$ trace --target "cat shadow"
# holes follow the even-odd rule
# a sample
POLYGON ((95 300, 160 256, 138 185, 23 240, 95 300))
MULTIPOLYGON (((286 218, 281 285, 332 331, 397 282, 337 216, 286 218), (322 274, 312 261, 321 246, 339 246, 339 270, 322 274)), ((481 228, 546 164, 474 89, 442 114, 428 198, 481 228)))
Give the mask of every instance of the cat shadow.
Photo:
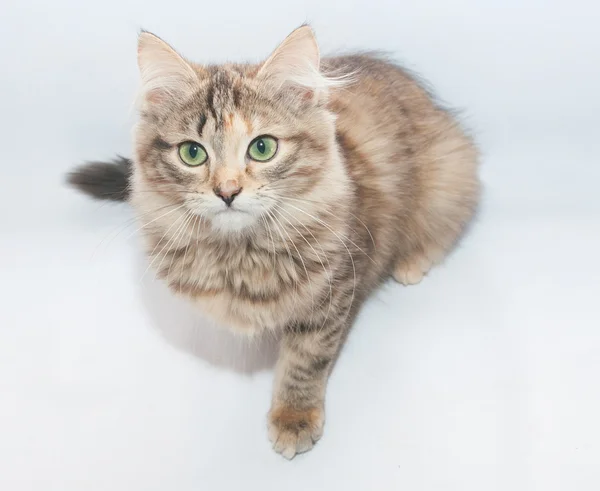
POLYGON ((177 296, 171 292, 163 281, 154 278, 154 273, 150 270, 143 274, 148 265, 142 258, 138 258, 136 272, 138 280, 143 275, 141 294, 142 301, 150 318, 152 327, 171 345, 179 350, 192 355, 216 367, 248 375, 274 368, 278 353, 278 339, 271 334, 249 337, 244 336, 203 316, 199 309, 186 300, 177 296))

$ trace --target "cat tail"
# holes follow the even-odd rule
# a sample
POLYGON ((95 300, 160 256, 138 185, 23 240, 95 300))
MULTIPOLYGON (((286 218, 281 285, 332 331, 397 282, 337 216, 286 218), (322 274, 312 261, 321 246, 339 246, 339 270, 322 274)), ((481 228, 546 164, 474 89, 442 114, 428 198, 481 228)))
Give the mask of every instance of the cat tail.
POLYGON ((67 175, 67 183, 87 195, 99 200, 124 201, 128 200, 130 192, 129 187, 129 183, 132 167, 132 160, 119 156, 110 162, 92 162, 86 163, 76 168, 67 175))

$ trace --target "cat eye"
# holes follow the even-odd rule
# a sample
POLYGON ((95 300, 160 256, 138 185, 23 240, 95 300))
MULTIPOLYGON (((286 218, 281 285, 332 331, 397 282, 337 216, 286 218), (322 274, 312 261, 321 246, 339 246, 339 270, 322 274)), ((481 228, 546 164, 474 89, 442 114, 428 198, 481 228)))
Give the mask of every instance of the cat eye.
POLYGON ((199 166, 203 164, 207 161, 208 157, 207 153, 203 146, 197 143, 193 142, 186 142, 179 145, 179 156, 183 163, 189 166, 194 167, 199 166))
POLYGON ((248 155, 250 159, 260 162, 265 162, 271 160, 276 154, 278 147, 278 141, 273 137, 264 135, 259 137, 258 137, 251 142, 248 148, 248 155))

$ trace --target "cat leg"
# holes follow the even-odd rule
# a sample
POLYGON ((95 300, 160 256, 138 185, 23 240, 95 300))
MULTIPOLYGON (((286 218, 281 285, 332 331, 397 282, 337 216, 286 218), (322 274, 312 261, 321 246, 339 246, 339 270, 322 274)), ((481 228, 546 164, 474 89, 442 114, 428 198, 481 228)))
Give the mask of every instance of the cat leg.
POLYGON ((310 450, 322 435, 324 422, 324 408, 325 390, 331 367, 338 352, 346 327, 346 320, 337 322, 328 322, 325 326, 309 329, 305 326, 286 332, 282 340, 279 357, 276 368, 273 398, 269 417, 269 437, 275 450, 286 458, 291 460, 296 454, 310 450))

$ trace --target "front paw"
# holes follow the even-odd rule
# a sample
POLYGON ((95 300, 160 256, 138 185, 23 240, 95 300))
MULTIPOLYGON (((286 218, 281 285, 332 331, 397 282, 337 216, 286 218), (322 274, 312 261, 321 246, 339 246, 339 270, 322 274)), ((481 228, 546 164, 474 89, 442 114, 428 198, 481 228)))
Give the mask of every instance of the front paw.
POLYGON ((272 408, 269 414, 269 438, 273 445, 274 450, 287 459, 291 459, 298 453, 306 452, 312 448, 322 435, 324 422, 324 412, 322 408, 297 409, 283 404, 275 404, 272 408))

